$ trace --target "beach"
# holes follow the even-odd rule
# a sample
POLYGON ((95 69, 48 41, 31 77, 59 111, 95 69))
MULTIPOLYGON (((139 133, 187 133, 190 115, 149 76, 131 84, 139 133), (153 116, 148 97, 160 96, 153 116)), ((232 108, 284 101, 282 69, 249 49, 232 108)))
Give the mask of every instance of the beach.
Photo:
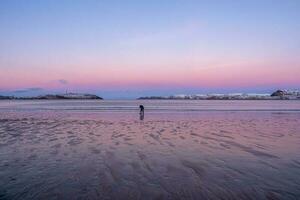
POLYGON ((97 101, 44 101, 0 101, 0 199, 298 199, 300 194, 300 101, 211 101, 141 100, 115 101, 111 100, 97 101), (140 120, 138 107, 142 103, 145 107, 144 119, 140 120))

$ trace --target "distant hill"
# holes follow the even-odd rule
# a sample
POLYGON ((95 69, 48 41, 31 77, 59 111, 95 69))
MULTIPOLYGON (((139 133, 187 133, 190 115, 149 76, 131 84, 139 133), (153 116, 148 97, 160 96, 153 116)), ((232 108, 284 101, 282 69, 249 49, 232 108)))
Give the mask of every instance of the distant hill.
POLYGON ((142 100, 153 99, 161 100, 166 99, 175 99, 182 100, 186 99, 195 100, 300 100, 300 91, 298 90, 278 90, 270 94, 253 94, 241 93, 221 94, 201 94, 187 95, 183 94, 179 95, 163 96, 155 96, 143 97, 137 98, 142 100))
POLYGON ((103 98, 96 95, 90 94, 69 93, 68 93, 64 94, 52 94, 42 95, 34 97, 22 97, 4 96, 0 96, 0 100, 7 99, 7 100, 11 99, 20 100, 86 100, 97 99, 102 100, 103 98))

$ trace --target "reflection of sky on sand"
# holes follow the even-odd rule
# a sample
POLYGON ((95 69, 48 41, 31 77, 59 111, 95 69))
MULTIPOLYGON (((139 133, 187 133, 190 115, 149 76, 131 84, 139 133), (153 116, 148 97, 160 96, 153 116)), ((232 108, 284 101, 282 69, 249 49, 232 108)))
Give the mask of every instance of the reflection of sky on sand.
POLYGON ((296 112, 194 112, 166 113, 146 113, 143 121, 139 121, 139 113, 129 112, 112 113, 102 112, 98 113, 68 112, 10 112, 1 112, 0 117, 1 149, 0 157, 2 161, 0 165, 1 184, 0 195, 9 198, 20 198, 25 199, 55 197, 103 198, 107 197, 118 198, 122 197, 133 198, 188 198, 209 198, 218 199, 222 197, 226 199, 268 198, 283 197, 292 199, 299 195, 300 175, 300 158, 299 154, 300 146, 300 113, 296 112))

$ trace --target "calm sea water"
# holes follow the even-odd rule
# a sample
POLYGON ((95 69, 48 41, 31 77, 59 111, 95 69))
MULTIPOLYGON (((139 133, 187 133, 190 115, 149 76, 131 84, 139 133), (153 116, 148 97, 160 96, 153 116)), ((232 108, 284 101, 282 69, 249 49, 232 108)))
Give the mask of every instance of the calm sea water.
POLYGON ((140 104, 144 105, 147 111, 158 112, 185 111, 300 111, 300 101, 263 101, 265 100, 257 101, 239 101, 205 100, 106 100, 102 101, 96 100, 61 100, 45 101, 41 100, 31 101, 26 100, 24 101, 0 101, 0 110, 32 111, 91 111, 95 112, 100 111, 106 111, 111 112, 115 111, 119 112, 124 111, 128 112, 132 111, 136 112, 140 104))
POLYGON ((134 100, 130 101, 0 101, 0 199, 231 199, 300 199, 300 101, 191 101, 185 100, 141 101, 134 100), (138 107, 142 103, 145 107, 145 118, 141 121, 138 107))

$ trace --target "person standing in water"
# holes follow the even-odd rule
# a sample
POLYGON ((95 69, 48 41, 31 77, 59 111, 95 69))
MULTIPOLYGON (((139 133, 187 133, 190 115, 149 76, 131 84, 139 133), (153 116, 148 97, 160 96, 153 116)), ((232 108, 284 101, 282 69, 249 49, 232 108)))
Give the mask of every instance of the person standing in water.
POLYGON ((144 118, 144 106, 142 105, 139 106, 140 110, 140 120, 143 120, 144 118))

